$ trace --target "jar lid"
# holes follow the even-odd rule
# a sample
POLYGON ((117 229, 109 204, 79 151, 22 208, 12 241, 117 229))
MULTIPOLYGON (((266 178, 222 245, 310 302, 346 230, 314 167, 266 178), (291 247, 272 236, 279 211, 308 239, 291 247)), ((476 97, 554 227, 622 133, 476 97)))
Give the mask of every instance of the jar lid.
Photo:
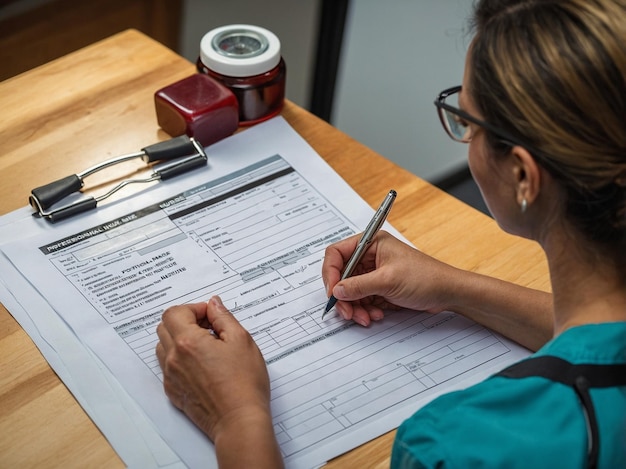
POLYGON ((268 30, 257 26, 242 24, 235 24, 217 28, 204 35, 200 43, 200 60, 206 67, 215 72, 223 75, 235 77, 248 77, 263 74, 277 66, 280 61, 280 42, 277 36, 268 30))

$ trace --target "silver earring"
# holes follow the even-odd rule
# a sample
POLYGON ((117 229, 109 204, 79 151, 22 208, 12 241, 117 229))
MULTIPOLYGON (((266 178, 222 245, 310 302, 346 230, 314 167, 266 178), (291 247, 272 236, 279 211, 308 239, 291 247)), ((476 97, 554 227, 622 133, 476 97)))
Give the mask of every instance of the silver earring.
POLYGON ((521 213, 525 213, 526 212, 528 207, 528 203, 526 199, 524 198, 521 203, 521 213))

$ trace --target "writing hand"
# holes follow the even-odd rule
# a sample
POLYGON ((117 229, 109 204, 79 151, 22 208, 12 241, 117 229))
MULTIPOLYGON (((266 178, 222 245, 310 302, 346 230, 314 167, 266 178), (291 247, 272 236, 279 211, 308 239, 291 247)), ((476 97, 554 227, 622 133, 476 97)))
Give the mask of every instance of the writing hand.
POLYGON ((422 253, 384 231, 380 231, 374 239, 351 277, 340 281, 341 273, 359 238, 358 234, 327 247, 322 268, 322 277, 327 290, 327 295, 333 294, 337 299, 336 309, 344 319, 351 319, 364 326, 383 318, 385 309, 407 308, 432 312, 439 312, 448 308, 451 297, 448 295, 452 278, 457 276, 462 272, 422 253))

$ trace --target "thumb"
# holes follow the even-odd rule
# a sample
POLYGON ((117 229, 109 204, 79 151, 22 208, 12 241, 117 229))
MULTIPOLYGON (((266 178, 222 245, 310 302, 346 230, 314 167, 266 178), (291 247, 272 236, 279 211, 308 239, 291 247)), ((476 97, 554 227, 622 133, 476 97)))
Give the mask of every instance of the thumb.
POLYGON ((219 296, 213 296, 207 303, 207 318, 211 327, 218 337, 223 337, 223 333, 234 328, 243 328, 238 321, 224 305, 219 296))
POLYGON ((362 299, 366 297, 381 294, 381 283, 377 277, 376 270, 368 273, 348 278, 337 283, 333 289, 333 294, 337 300, 348 301, 354 301, 362 299))

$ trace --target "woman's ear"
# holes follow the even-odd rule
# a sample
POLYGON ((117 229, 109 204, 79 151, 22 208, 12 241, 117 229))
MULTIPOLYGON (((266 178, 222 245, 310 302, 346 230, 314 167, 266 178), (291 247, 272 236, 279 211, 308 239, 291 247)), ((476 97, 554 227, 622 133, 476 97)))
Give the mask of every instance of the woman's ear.
POLYGON ((529 207, 535 201, 539 194, 541 189, 541 170, 534 157, 524 148, 520 146, 515 146, 511 149, 511 153, 514 159, 513 166, 513 172, 517 202, 521 206, 526 203, 529 207))

